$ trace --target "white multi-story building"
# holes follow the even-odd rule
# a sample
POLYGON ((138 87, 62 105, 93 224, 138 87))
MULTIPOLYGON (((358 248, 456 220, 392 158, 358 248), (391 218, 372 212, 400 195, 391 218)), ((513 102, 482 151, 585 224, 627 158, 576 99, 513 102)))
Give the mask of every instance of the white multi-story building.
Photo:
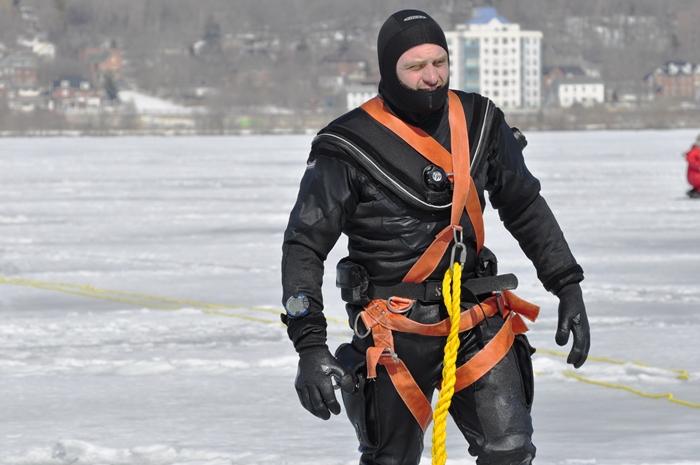
POLYGON ((470 92, 477 92, 492 99, 500 107, 511 109, 539 109, 541 105, 541 50, 542 32, 521 30, 519 24, 511 23, 501 16, 491 7, 474 8, 473 18, 466 24, 457 26, 456 30, 446 32, 447 43, 450 50, 450 87, 470 92))

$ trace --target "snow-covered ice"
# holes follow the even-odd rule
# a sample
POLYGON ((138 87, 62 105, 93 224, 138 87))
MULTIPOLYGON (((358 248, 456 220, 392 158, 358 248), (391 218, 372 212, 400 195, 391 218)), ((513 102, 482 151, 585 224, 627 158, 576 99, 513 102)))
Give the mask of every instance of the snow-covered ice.
MULTIPOLYGON (((224 465, 349 465, 358 462, 353 428, 342 416, 323 423, 299 407, 292 384, 297 360, 279 320, 281 239, 308 153, 309 136, 252 137, 0 139, 0 280, 14 279, 0 288, 0 465, 224 465)), ((527 159, 586 274, 584 289, 593 332, 592 359, 577 373, 586 378, 646 393, 671 393, 678 399, 700 404, 700 240, 700 202, 685 198, 684 162, 680 155, 695 137, 696 130, 528 133, 527 159)), ((556 300, 541 288, 530 265, 489 207, 486 218, 487 244, 498 254, 501 270, 519 274, 521 295, 542 305, 542 316, 528 334, 540 352, 535 356, 536 386, 534 416, 539 465, 700 465, 700 409, 578 381, 555 351, 556 300)), ((344 240, 330 256, 325 282, 326 311, 330 318, 330 342, 333 347, 350 337, 338 293, 333 287, 335 262, 343 256, 344 240)), ((449 465, 474 464, 457 430, 449 426, 448 437, 449 465)))

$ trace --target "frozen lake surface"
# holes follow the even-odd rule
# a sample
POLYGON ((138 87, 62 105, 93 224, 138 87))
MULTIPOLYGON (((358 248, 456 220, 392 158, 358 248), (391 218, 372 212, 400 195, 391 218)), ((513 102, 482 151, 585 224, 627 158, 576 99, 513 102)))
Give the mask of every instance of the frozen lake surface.
MULTIPOLYGON (((343 415, 324 423, 303 411, 292 386, 297 358, 279 321, 281 239, 304 167, 311 136, 207 138, 0 139, 0 301, 0 465, 224 465, 350 465, 358 461, 354 431, 343 415)), ((501 271, 520 275, 520 295, 543 306, 541 319, 531 327, 530 340, 541 350, 536 356, 535 440, 540 465, 700 465, 700 394, 700 201, 686 199, 685 166, 680 155, 695 137, 696 131, 531 133, 525 155, 587 276, 583 286, 592 327, 592 358, 578 373, 601 386, 572 379, 562 359, 555 353, 556 299, 541 289, 531 265, 488 207, 486 221, 486 244, 498 254, 501 271), (643 394, 668 393, 690 405, 643 397, 643 394)), ((342 240, 329 258, 325 296, 332 347, 350 338, 338 293, 333 287, 335 262, 345 254, 342 240)), ((449 465, 473 464, 460 433, 450 425, 448 432, 449 465)))

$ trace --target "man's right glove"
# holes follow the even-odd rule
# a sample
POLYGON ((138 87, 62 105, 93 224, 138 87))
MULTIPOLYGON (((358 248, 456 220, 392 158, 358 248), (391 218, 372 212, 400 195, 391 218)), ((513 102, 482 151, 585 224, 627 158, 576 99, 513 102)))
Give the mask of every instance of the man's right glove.
POLYGON ((331 377, 334 377, 342 389, 351 393, 355 391, 357 382, 352 374, 346 372, 335 357, 331 354, 326 346, 321 347, 317 346, 303 350, 299 355, 298 371, 295 381, 295 387, 302 406, 314 415, 325 420, 330 419, 330 413, 339 414, 341 409, 334 392, 334 388, 331 377))
POLYGON ((585 307, 582 296, 581 286, 577 283, 564 286, 557 294, 560 300, 558 311, 558 324, 555 339, 558 345, 563 346, 567 344, 569 337, 569 333, 572 332, 574 337, 572 348, 567 359, 567 363, 573 364, 576 369, 583 365, 587 358, 590 347, 590 330, 585 307))

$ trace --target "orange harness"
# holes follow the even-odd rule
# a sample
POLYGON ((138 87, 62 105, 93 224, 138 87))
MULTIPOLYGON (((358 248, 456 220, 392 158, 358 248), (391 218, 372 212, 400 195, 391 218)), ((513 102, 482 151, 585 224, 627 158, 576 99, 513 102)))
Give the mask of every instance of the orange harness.
MULTIPOLYGON (((386 300, 376 299, 370 302, 359 315, 368 331, 372 334, 374 345, 368 349, 366 355, 368 380, 377 377, 376 366, 381 365, 385 367, 396 390, 424 432, 432 419, 432 409, 429 401, 419 387, 403 362, 394 351, 393 331, 430 336, 444 337, 448 335, 450 324, 448 318, 433 324, 422 324, 409 319, 401 313, 411 308, 413 301, 405 301, 401 306, 386 300)), ((539 307, 524 300, 509 291, 505 291, 501 294, 495 295, 476 305, 461 312, 459 333, 471 330, 487 317, 493 316, 500 312, 505 321, 502 327, 493 338, 473 357, 457 369, 455 392, 466 388, 484 375, 506 355, 513 343, 515 335, 528 331, 521 315, 534 322, 539 312, 539 307)))
MULTIPOLYGON (((451 175, 453 190, 450 224, 437 234, 434 240, 404 277, 403 282, 420 283, 429 277, 437 267, 452 241, 465 252, 466 248, 462 242, 463 232, 460 223, 462 215, 466 212, 475 235, 477 255, 481 250, 484 242, 484 229, 481 205, 470 171, 469 144, 466 117, 459 97, 449 90, 448 99, 452 154, 421 129, 408 125, 385 108, 383 101, 377 96, 360 107, 379 123, 391 131, 424 157, 451 175)), ((420 324, 402 315, 413 306, 414 300, 392 297, 387 300, 375 299, 368 303, 359 315, 367 329, 366 335, 372 334, 374 345, 368 349, 366 355, 368 380, 377 377, 377 364, 385 367, 396 390, 424 432, 432 418, 432 409, 429 401, 395 351, 392 331, 443 337, 449 335, 450 321, 446 319, 434 324, 420 324)), ((457 368, 455 392, 466 388, 484 375, 506 355, 513 343, 515 335, 528 330, 520 315, 534 322, 540 308, 524 300, 507 290, 461 312, 459 332, 471 330, 486 318, 501 313, 505 321, 503 326, 489 343, 466 363, 457 368)))

